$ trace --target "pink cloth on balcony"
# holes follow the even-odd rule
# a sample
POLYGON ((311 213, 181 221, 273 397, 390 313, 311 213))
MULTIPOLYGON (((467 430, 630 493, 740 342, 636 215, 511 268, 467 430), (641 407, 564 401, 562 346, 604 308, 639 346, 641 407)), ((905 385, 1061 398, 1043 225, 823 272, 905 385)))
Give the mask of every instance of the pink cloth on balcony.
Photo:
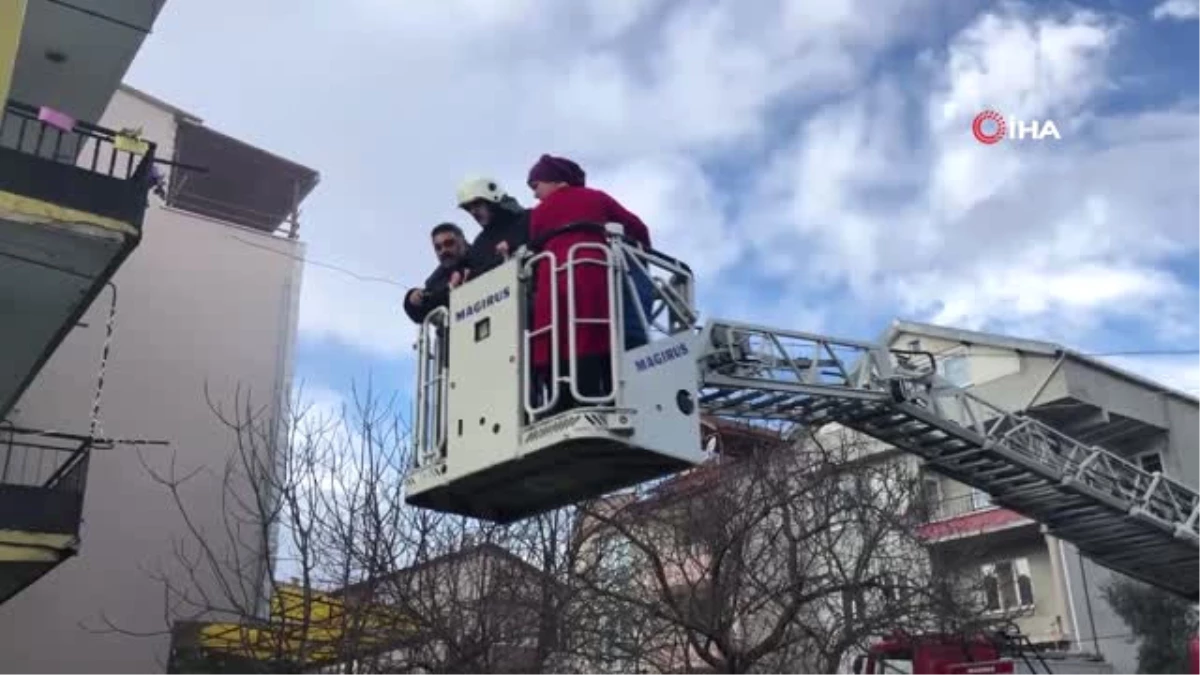
POLYGON ((43 122, 49 125, 68 132, 73 131, 76 121, 73 117, 49 107, 43 106, 39 110, 38 120, 43 122))

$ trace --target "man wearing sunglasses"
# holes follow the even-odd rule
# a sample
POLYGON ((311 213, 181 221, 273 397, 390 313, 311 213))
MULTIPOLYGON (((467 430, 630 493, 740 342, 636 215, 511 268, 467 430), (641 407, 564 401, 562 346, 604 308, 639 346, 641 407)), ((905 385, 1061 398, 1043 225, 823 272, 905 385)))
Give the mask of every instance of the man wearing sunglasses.
POLYGON ((431 232, 432 245, 439 262, 438 266, 426 281, 423 288, 412 288, 405 293, 404 310, 411 320, 420 324, 435 307, 448 304, 450 280, 454 272, 462 267, 468 247, 464 234, 461 229, 453 223, 446 222, 436 225, 431 232))

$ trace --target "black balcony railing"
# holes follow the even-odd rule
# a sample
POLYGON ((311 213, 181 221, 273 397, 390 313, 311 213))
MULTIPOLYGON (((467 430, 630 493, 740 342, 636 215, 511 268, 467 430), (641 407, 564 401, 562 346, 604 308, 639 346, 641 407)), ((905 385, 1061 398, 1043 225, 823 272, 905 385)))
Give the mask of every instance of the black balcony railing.
MULTIPOLYGON (((0 529, 66 535, 60 554, 70 556, 79 535, 91 452, 98 445, 90 438, 71 434, 22 428, 6 423, 0 423, 0 529)), ((45 572, 45 568, 41 572, 14 580, 0 572, 0 603, 45 572)))
POLYGON ((971 494, 966 494, 948 498, 933 502, 928 510, 929 521, 935 521, 945 520, 989 509, 996 508, 987 497, 983 497, 971 494))
POLYGON ((140 227, 147 202, 147 193, 154 185, 155 143, 148 141, 133 139, 106 128, 80 121, 72 123, 69 129, 60 127, 61 122, 39 119, 39 108, 15 101, 7 101, 0 119, 0 190, 115 219, 140 227))
POLYGON ((6 485, 42 488, 79 494, 84 492, 90 453, 96 447, 107 447, 107 441, 102 445, 85 436, 17 427, 6 423, 0 425, 0 486, 6 485))
MULTIPOLYGON (((145 163, 147 171, 153 159, 148 153, 119 149, 117 145, 117 132, 85 122, 76 121, 70 132, 39 118, 39 108, 15 101, 9 101, 0 120, 0 146, 117 179, 128 180, 137 178, 145 163)), ((154 145, 144 141, 146 151, 154 145)))

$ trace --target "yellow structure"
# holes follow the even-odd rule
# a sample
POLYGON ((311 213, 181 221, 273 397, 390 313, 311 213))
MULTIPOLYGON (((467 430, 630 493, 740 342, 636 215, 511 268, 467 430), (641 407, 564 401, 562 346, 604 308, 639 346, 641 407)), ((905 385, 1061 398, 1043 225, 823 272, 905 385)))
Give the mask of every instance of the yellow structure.
POLYGON ((0 4, 0 104, 7 100, 10 92, 15 64, 24 23, 27 0, 6 0, 0 4))
POLYGON ((286 662, 311 666, 332 663, 395 647, 416 633, 416 624, 403 613, 384 606, 347 604, 343 599, 292 584, 281 584, 276 589, 270 601, 270 619, 259 623, 214 622, 200 625, 190 644, 177 646, 197 651, 206 656, 221 656, 260 662, 286 662))

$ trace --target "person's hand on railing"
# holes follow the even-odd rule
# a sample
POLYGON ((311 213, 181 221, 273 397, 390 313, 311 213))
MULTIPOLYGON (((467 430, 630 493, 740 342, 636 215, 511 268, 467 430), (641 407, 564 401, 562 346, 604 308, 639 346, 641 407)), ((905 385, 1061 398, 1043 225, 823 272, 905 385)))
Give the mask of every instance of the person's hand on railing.
POLYGON ((449 283, 450 288, 456 288, 460 286, 468 280, 470 276, 470 269, 466 269, 461 271, 455 271, 451 276, 449 283))
POLYGON ((510 253, 508 241, 501 241, 496 245, 495 250, 496 253, 503 258, 507 259, 510 253))

